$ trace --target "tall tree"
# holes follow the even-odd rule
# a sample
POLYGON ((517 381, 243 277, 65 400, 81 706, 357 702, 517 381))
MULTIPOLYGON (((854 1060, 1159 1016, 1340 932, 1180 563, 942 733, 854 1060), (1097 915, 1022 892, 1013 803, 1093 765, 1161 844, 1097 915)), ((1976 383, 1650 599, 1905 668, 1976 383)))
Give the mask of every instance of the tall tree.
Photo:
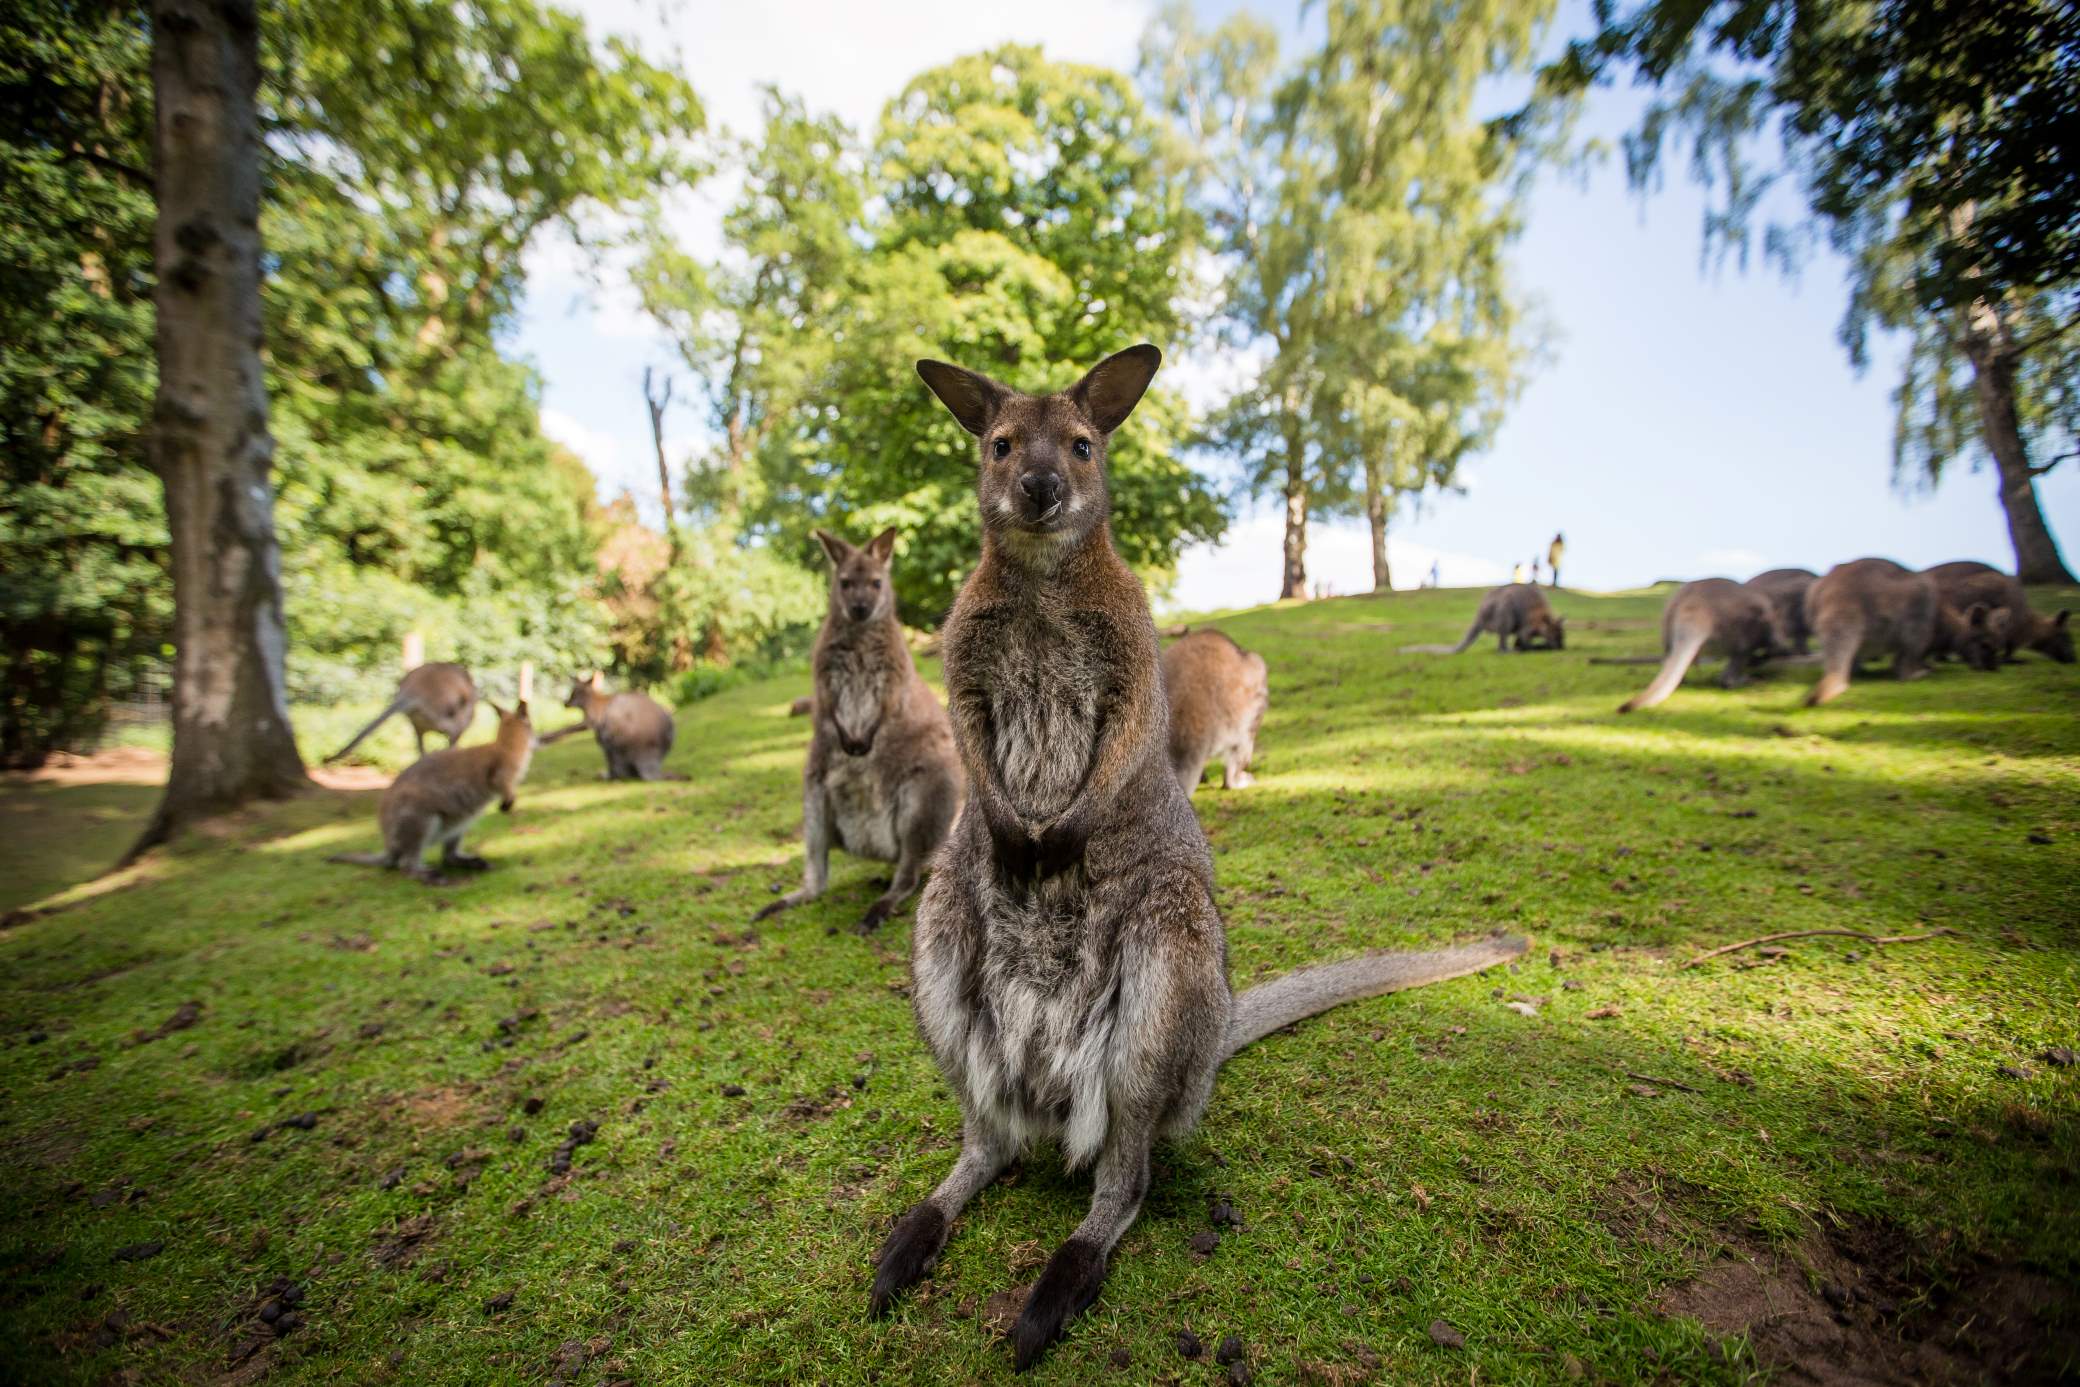
POLYGON ((1597 33, 1576 43, 1543 75, 1546 92, 1570 93, 1628 68, 1657 93, 1625 149, 1634 186, 1650 186, 1672 136, 1689 137, 1692 173, 1716 193, 1705 218, 1706 247, 1746 255, 1766 190, 1786 176, 1803 192, 1811 222, 1768 226, 1763 245, 1775 263, 1795 269, 1815 225, 1850 262, 1851 300, 1840 335, 1861 368, 1872 326, 1905 332, 1910 355, 1898 392, 1895 477, 1933 482, 1960 455, 1991 458, 2019 574, 2027 582, 2073 582, 2040 508, 2034 479, 2074 454, 2068 368, 2080 319, 2080 163, 2071 134, 2073 90, 2080 87, 2080 10, 2065 0, 1654 0, 1629 7, 1597 0, 1597 33))
POLYGON ((284 680, 286 638, 270 471, 273 449, 261 360, 259 54, 258 16, 252 0, 160 0, 153 19, 154 165, 158 199, 155 240, 158 379, 151 456, 165 490, 174 594, 175 650, 172 762, 165 796, 131 855, 161 841, 193 819, 257 798, 285 797, 308 783, 288 720, 284 680))

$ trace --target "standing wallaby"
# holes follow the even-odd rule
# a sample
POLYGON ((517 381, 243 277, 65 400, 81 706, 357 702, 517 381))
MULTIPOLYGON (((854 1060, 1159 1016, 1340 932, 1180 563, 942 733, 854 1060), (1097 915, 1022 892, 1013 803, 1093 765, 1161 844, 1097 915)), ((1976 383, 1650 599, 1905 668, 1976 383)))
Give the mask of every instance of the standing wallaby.
POLYGON ((959 812, 963 796, 962 771, 945 710, 916 670, 896 614, 889 571, 895 533, 891 528, 860 549, 821 531, 815 532, 832 565, 829 605, 814 651, 813 732, 803 775, 805 866, 802 887, 757 912, 760 919, 820 896, 827 882, 828 856, 832 841, 855 855, 896 864, 888 888, 868 908, 859 925, 863 931, 877 927, 910 895, 959 812))
POLYGON ((1223 788, 1240 789, 1253 782, 1248 769, 1254 753, 1255 738, 1268 704, 1268 672, 1262 656, 1242 649, 1224 633, 1211 629, 1188 633, 1161 653, 1161 670, 1169 708, 1169 760, 1188 797, 1197 786, 1208 761, 1223 759, 1223 788))
POLYGON ((1750 662, 1789 650, 1770 601, 1760 590, 1719 577, 1684 583, 1668 600, 1662 617, 1662 645, 1666 656, 1651 684, 1618 708, 1622 714, 1660 704, 1680 685, 1686 672, 1701 653, 1723 654, 1728 662, 1718 682, 1727 689, 1746 684, 1750 662))
POLYGON ((1541 645, 1554 650, 1564 649, 1564 619, 1555 615, 1538 586, 1517 582, 1493 589, 1483 597, 1472 624, 1463 638, 1449 653, 1460 653, 1471 647, 1483 632, 1494 633, 1498 637, 1497 653, 1508 653, 1512 636, 1519 652, 1541 645))
POLYGON ((343 759, 375 731, 380 724, 395 713, 405 712, 413 728, 418 757, 425 756, 424 737, 429 731, 446 734, 451 750, 472 722, 479 697, 469 673, 459 664, 437 662, 420 665, 405 674, 391 703, 345 745, 326 759, 327 764, 343 759))
POLYGON ((1152 1141, 1189 1132, 1203 1112, 1222 1061, 1256 1038, 1342 1002, 1480 970, 1521 954, 1523 940, 1493 941, 1420 955, 1373 955, 1300 971, 1233 997, 1207 842, 1167 759, 1167 718, 1154 629, 1140 583, 1114 551, 1108 524, 1107 439, 1137 405, 1161 358, 1146 344, 1107 358, 1067 392, 1032 397, 945 362, 919 362, 918 373, 980 446, 981 561, 962 587, 941 642, 955 732, 970 796, 927 884, 912 937, 912 1004, 919 1030, 962 1107, 962 1150, 946 1180, 899 1219, 881 1247, 869 1305, 877 1316, 933 1265, 960 1210, 1034 1140, 1058 1140, 1069 1168, 1095 1165, 1095 1194, 1087 1216, 1047 1263, 1009 1335, 1017 1368, 1026 1369, 1098 1293, 1111 1253, 1148 1193, 1152 1141))
POLYGON ((644 693, 629 691, 610 695, 605 691, 602 673, 596 670, 584 678, 574 679, 565 707, 581 711, 584 726, 592 730, 607 762, 601 779, 654 781, 669 778, 662 765, 674 742, 675 730, 673 715, 644 693))
POLYGON ((483 858, 461 851, 461 837, 495 797, 502 812, 511 812, 517 787, 525 776, 535 743, 526 702, 521 700, 510 713, 492 705, 500 721, 492 743, 437 751, 418 760, 394 780, 380 799, 378 820, 386 850, 380 854, 339 854, 328 861, 397 869, 428 885, 446 885, 448 880, 424 863, 425 853, 436 844, 441 848, 440 868, 483 871, 489 865, 483 858))
POLYGON ((1748 580, 1744 586, 1760 593, 1770 602, 1775 612, 1779 635, 1795 653, 1802 655, 1809 653, 1811 632, 1806 624, 1804 606, 1805 593, 1819 575, 1801 568, 1780 568, 1766 571, 1748 580))
POLYGON ((1845 692, 1859 661, 1889 652, 1893 656, 1895 676, 1902 680, 1917 679, 1929 673, 1928 654, 1937 637, 1942 605, 1934 578, 1881 558, 1865 558, 1837 565, 1809 589, 1806 600, 1807 622, 1821 643, 1823 675, 1804 700, 1808 707, 1823 704, 1845 692))
POLYGON ((1993 609, 1991 619, 2000 638, 2003 659, 2012 659, 2017 650, 2026 647, 2062 663, 2075 663, 2075 645, 2069 626, 2070 611, 2062 609, 2050 618, 2040 615, 2030 607, 2026 591, 2018 580, 1978 561, 1952 561, 1925 570, 1946 602, 1963 611, 1976 602, 1984 602, 1993 609))

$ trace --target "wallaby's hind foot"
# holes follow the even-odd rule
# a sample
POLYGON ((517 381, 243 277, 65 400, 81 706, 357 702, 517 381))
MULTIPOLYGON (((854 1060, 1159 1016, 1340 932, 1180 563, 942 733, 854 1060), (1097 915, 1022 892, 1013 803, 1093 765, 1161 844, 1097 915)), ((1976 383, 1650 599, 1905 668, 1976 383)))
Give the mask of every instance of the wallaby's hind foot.
POLYGON ((456 852, 444 856, 440 864, 442 868, 476 872, 491 870, 492 864, 480 855, 461 852, 456 852))
POLYGON ((1232 767, 1224 772, 1224 789, 1237 790, 1248 787, 1255 782, 1255 778, 1248 770, 1237 767, 1232 767))
POLYGON ((324 860, 333 863, 368 866, 387 869, 394 865, 390 858, 383 854, 367 853, 340 853, 329 856, 324 860))
POLYGON ((1094 1302, 1104 1281, 1107 1268, 1104 1252, 1084 1238, 1071 1236, 1051 1257, 1008 1336, 1013 1350, 1015 1371, 1025 1372, 1060 1335, 1067 1323, 1094 1302))
POLYGON ((876 1259, 877 1267, 870 1297, 870 1317, 879 1318, 887 1314, 897 1296, 920 1280, 936 1261, 946 1242, 948 1219, 929 1198, 912 1207, 897 1222, 884 1241, 876 1259))

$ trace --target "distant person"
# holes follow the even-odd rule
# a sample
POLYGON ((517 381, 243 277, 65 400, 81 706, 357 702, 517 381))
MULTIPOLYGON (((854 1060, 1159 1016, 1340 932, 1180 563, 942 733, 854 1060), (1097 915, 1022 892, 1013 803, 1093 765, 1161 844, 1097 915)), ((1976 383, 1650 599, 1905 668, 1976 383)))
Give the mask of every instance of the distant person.
POLYGON ((1433 589, 1441 588, 1441 572, 1439 560, 1433 560, 1429 573, 1427 586, 1433 589))
POLYGON ((1531 577, 1530 581, 1534 586, 1538 584, 1541 571, 1541 561, 1538 555, 1534 554, 1530 565, 1531 577))
POLYGON ((1513 565, 1511 582, 1521 584, 1525 582, 1527 574, 1526 565, 1520 561, 1513 565))
POLYGON ((1564 534, 1556 532, 1549 546, 1547 560, 1550 571, 1549 587, 1558 587, 1558 577, 1565 550, 1564 534))

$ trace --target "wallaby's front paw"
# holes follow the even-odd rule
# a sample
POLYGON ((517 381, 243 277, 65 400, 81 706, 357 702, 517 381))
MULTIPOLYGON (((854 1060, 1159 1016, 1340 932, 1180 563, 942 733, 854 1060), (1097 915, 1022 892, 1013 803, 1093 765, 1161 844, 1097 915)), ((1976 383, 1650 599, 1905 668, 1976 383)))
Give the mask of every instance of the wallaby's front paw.
POLYGON ((510 797, 500 800, 499 809, 501 813, 509 814, 513 812, 516 801, 510 797))
POLYGON ((895 910, 895 904, 884 899, 876 899, 867 908, 858 926, 859 933, 870 933, 891 917, 895 910))
POLYGON ((1248 787, 1255 782, 1255 777, 1247 771, 1238 771, 1226 776, 1225 789, 1237 790, 1248 787))
POLYGON ((870 1298, 870 1316, 880 1318, 890 1309, 896 1296, 922 1278, 936 1260, 946 1240, 947 1222, 938 1207, 927 1201, 914 1206, 899 1219, 885 1240, 877 1257, 877 1268, 870 1298))
POLYGON ((456 854, 445 859, 442 864, 444 868, 472 871, 484 871, 490 869, 491 863, 483 857, 473 854, 456 854))
POLYGON ((1095 1299, 1106 1275, 1105 1256, 1092 1244, 1073 1237, 1062 1245, 1049 1261, 1009 1335, 1014 1354, 1014 1368, 1021 1373, 1033 1365, 1049 1345, 1059 1338, 1068 1321, 1088 1307, 1095 1299))

